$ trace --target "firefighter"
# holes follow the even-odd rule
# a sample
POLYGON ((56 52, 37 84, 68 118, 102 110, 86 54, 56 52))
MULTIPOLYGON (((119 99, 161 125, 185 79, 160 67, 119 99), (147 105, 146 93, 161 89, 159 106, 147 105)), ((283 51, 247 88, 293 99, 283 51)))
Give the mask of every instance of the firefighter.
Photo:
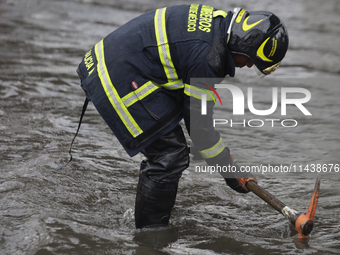
MULTIPOLYGON (((212 119, 214 103, 208 101, 207 115, 201 115, 199 104, 203 89, 196 84, 189 83, 192 78, 215 78, 221 81, 227 76, 234 77, 235 67, 254 66, 258 74, 262 76, 270 74, 278 67, 288 48, 288 34, 282 21, 275 15, 269 12, 261 11, 249 12, 240 8, 227 12, 205 5, 191 4, 162 8, 148 12, 130 21, 108 35, 89 50, 85 55, 77 70, 87 101, 92 101, 94 105, 129 155, 133 156, 140 152, 146 157, 141 163, 135 206, 135 220, 136 228, 163 226, 167 225, 176 199, 178 183, 182 173, 189 165, 189 149, 179 122, 183 119, 196 149, 209 165, 236 166, 228 148, 224 144, 220 135, 213 127, 212 119), (190 123, 200 132, 190 132, 190 123)), ((257 181, 251 174, 236 173, 222 175, 228 185, 239 193, 248 193, 246 183, 250 180, 257 181)))

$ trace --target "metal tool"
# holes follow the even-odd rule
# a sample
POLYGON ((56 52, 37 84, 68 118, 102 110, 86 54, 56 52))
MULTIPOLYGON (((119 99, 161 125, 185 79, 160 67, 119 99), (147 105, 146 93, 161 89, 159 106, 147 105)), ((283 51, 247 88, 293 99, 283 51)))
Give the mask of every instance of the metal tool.
POLYGON ((314 217, 316 209, 319 196, 320 184, 320 175, 318 175, 315 186, 312 198, 306 213, 300 213, 290 208, 276 198, 264 189, 259 186, 253 181, 249 181, 247 184, 247 188, 262 199, 287 218, 294 225, 297 230, 299 234, 299 238, 306 238, 310 234, 313 229, 314 225, 314 217))

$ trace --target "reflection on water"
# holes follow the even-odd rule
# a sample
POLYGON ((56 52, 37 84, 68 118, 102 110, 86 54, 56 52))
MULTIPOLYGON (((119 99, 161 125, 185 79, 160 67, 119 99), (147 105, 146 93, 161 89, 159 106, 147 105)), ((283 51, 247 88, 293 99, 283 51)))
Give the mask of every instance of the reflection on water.
MULTIPOLYGON (((339 200, 339 173, 322 174, 320 199, 315 218, 315 228, 308 240, 297 239, 297 232, 284 218, 252 194, 238 195, 228 188, 219 176, 195 172, 195 166, 203 163, 194 161, 182 177, 170 227, 135 231, 133 211, 140 156, 129 158, 91 104, 86 114, 73 150, 74 162, 58 172, 53 169, 68 158, 68 147, 76 128, 84 96, 80 88, 75 70, 84 53, 105 35, 144 11, 168 5, 168 1, 78 0, 73 1, 5 0, 0 2, 0 125, 0 254, 337 254, 340 249, 339 200)), ((293 129, 264 127, 260 129, 220 127, 220 131, 240 164, 288 164, 305 165, 313 163, 339 164, 339 82, 340 74, 339 4, 338 0, 268 1, 216 1, 208 2, 218 8, 230 9, 238 5, 248 9, 266 9, 276 13, 286 21, 290 36, 290 48, 285 60, 272 79, 258 80, 252 70, 237 70, 238 77, 229 81, 245 89, 251 85, 254 89, 254 100, 259 108, 268 109, 271 101, 266 99, 267 87, 304 87, 311 91, 312 98, 307 107, 314 114, 309 118, 291 110, 289 117, 299 120, 299 126, 293 129)), ((308 208, 316 174, 305 173, 278 174, 257 174, 261 185, 291 207, 303 212, 308 208)), ((216 114, 228 117, 229 107, 216 109, 216 114)), ((190 3, 192 1, 172 1, 171 4, 190 3)), ((243 118, 250 119, 255 117, 247 113, 243 118)), ((282 118, 278 112, 272 118, 282 118)))

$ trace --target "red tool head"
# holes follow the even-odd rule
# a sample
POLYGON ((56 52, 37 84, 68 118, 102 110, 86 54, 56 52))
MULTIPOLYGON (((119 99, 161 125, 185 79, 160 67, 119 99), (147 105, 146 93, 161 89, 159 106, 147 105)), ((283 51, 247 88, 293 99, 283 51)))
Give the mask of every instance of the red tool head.
POLYGON ((307 212, 298 216, 295 222, 295 226, 298 231, 299 235, 299 238, 306 238, 311 232, 314 226, 314 217, 316 209, 319 196, 320 184, 320 176, 318 176, 316 182, 312 198, 308 208, 307 212))

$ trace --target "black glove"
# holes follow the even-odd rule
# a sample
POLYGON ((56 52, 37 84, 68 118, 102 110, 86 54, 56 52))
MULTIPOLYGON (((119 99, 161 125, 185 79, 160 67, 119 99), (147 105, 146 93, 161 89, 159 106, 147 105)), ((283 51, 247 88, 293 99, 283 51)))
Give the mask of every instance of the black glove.
POLYGON ((225 169, 227 171, 221 171, 220 173, 225 180, 228 186, 236 191, 240 193, 246 193, 250 192, 246 186, 247 181, 253 181, 257 183, 257 181, 255 177, 250 173, 242 172, 240 171, 240 167, 236 164, 234 162, 234 156, 230 155, 228 150, 229 157, 221 157, 216 164, 214 161, 210 162, 206 160, 209 165, 214 165, 219 166, 225 169))
POLYGON ((246 186, 246 183, 249 181, 253 181, 257 183, 257 181, 255 177, 250 173, 242 172, 240 172, 240 168, 238 165, 234 164, 235 168, 236 166, 237 171, 230 176, 230 178, 225 178, 225 180, 228 186, 234 190, 240 193, 246 193, 250 192, 246 186))

